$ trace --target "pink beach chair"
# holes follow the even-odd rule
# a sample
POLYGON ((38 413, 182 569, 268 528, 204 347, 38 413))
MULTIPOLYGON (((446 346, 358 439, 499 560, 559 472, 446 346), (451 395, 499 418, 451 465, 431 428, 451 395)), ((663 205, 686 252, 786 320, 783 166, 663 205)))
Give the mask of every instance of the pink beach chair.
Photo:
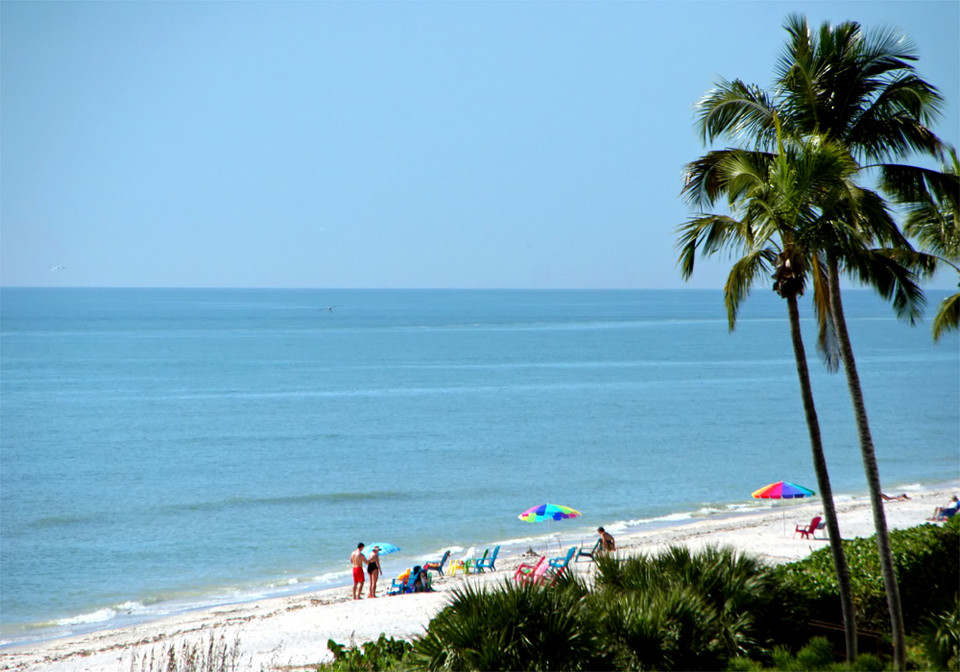
POLYGON ((541 556, 536 564, 531 564, 525 563, 518 566, 515 572, 514 580, 520 583, 531 582, 535 582, 534 579, 537 575, 541 578, 548 567, 546 556, 541 556))
POLYGON ((549 567, 549 563, 542 563, 537 566, 529 580, 535 585, 540 585, 544 584, 549 567))

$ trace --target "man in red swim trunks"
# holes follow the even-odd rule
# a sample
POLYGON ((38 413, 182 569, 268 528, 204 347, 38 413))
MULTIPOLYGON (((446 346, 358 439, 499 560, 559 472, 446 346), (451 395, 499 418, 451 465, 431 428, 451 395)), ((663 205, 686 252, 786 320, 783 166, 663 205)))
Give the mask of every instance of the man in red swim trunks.
POLYGON ((365 559, 362 553, 364 547, 364 543, 359 543, 356 550, 351 554, 350 558, 353 569, 353 599, 361 599, 363 591, 364 581, 364 573, 363 566, 365 559))

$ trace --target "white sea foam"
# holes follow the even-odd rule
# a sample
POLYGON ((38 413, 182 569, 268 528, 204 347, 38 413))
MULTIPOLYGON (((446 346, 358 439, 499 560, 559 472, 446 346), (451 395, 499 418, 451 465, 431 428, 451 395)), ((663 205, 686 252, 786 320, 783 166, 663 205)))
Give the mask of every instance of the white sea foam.
POLYGON ((107 622, 117 617, 118 612, 111 608, 103 608, 93 612, 56 620, 55 623, 58 626, 67 626, 84 625, 107 622))
POLYGON ((344 581, 350 576, 351 572, 349 571, 336 571, 332 572, 327 572, 313 578, 314 580, 322 584, 332 584, 344 581))
POLYGON ((146 611, 149 607, 138 601, 130 601, 117 605, 116 610, 121 613, 131 614, 146 611))

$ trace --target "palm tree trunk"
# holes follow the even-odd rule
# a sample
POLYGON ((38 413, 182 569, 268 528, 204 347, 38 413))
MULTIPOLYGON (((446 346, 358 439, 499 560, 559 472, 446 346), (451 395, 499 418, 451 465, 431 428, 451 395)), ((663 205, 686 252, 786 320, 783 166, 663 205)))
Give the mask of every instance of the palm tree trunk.
POLYGON ((890 543, 884 508, 879 472, 860 382, 845 321, 840 293, 838 259, 832 256, 829 261, 829 276, 830 308, 837 336, 841 359, 845 370, 859 437, 861 454, 870 495, 882 577, 886 594, 891 623, 895 662, 898 670, 906 670, 906 653, 905 632, 898 583, 890 543))
POLYGON ((857 638, 854 603, 850 575, 843 548, 821 436, 818 418, 815 407, 801 331, 797 295, 788 295, 787 299, 789 312, 790 328, 802 398, 810 440, 814 467, 824 510, 824 516, 837 578, 845 636, 847 661, 853 661, 857 656, 857 638))

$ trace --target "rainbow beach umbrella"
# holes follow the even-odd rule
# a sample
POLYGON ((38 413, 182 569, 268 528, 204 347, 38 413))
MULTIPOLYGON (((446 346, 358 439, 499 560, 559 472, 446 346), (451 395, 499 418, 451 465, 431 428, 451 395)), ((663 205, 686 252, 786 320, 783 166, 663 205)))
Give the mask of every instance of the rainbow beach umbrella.
MULTIPOLYGON (((758 499, 797 499, 811 496, 815 494, 812 490, 789 482, 781 481, 767 485, 753 492, 752 497, 758 499)), ((784 536, 786 533, 785 511, 783 517, 784 536)))
POLYGON ((579 517, 582 514, 576 510, 566 506, 546 503, 538 506, 533 507, 518 515, 519 519, 526 522, 541 522, 551 520, 560 520, 579 517))
POLYGON ((815 494, 812 490, 789 482, 781 481, 772 483, 757 490, 752 493, 752 498, 763 499, 792 499, 808 497, 815 494))

